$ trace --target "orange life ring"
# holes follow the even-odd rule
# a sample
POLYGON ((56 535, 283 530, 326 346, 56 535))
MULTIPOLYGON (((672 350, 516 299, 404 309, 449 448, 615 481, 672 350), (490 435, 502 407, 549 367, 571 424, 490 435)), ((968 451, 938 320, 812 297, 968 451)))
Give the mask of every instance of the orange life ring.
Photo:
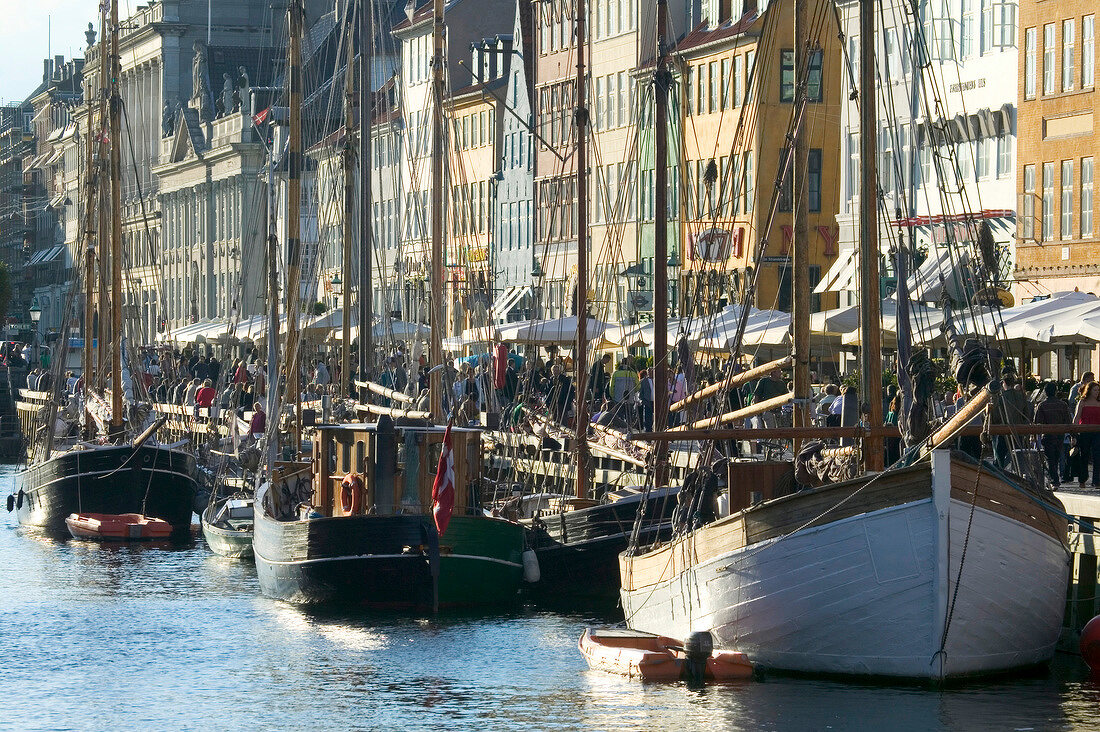
POLYGON ((358 514, 361 510, 364 492, 364 484, 362 478, 357 474, 353 472, 346 475, 343 480, 341 490, 341 507, 344 515, 353 515, 358 514))

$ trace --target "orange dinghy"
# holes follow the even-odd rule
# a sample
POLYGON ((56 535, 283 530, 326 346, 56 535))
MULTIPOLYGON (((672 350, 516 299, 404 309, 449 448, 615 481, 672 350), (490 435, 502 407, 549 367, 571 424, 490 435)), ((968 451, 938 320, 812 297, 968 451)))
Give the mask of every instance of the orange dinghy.
POLYGON ((133 513, 119 514, 75 513, 66 517, 66 523, 72 536, 79 539, 91 539, 109 541, 133 541, 166 540, 172 535, 173 527, 164 520, 133 513))
POLYGON ((719 682, 751 678, 753 668, 743 653, 731 651, 713 651, 710 634, 696 634, 705 638, 690 638, 687 647, 674 639, 630 630, 608 629, 593 631, 587 628, 579 642, 579 648, 590 668, 646 681, 664 681, 689 680, 701 670, 703 680, 719 682), (700 662, 697 669, 692 668, 692 659, 705 660, 705 667, 700 662))

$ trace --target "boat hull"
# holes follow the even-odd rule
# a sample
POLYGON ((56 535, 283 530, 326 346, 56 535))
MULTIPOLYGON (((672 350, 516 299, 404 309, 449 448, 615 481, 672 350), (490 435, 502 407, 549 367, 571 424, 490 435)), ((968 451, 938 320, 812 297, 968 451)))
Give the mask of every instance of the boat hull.
POLYGON ((627 499, 605 504, 551 514, 532 521, 523 521, 529 528, 528 541, 538 558, 541 578, 537 583, 527 586, 526 592, 539 602, 552 603, 562 599, 578 599, 613 602, 618 599, 620 584, 618 555, 627 549, 639 508, 645 500, 645 515, 651 519, 644 529, 643 539, 647 542, 667 540, 671 535, 671 515, 676 504, 674 492, 627 499), (652 518, 658 514, 662 517, 658 523, 652 523, 652 518))
POLYGON ((211 551, 220 556, 235 559, 249 559, 253 557, 253 530, 236 530, 216 525, 211 521, 227 498, 222 500, 209 505, 203 512, 201 516, 201 526, 204 539, 211 551))
POLYGON ((123 445, 57 453, 48 460, 30 466, 22 475, 22 501, 17 500, 17 513, 20 524, 54 534, 68 536, 67 517, 75 513, 125 514, 136 513, 165 520, 172 525, 174 533, 187 533, 190 529, 193 501, 197 488, 194 457, 182 452, 145 444, 136 448, 123 445))
POLYGON ((515 602, 522 574, 523 528, 518 524, 495 518, 475 516, 453 516, 443 538, 439 541, 431 517, 419 515, 363 515, 278 522, 258 511, 255 526, 254 549, 261 590, 268 596, 298 604, 354 605, 382 609, 409 609, 430 610, 436 607, 503 605, 515 602), (430 547, 438 541, 440 549, 436 557, 430 547))
MULTIPOLYGON (((623 608, 630 628, 680 638, 700 630, 711 631, 718 647, 743 651, 755 666, 798 672, 938 679, 993 674, 1050 660, 1061 628, 1069 565, 1063 542, 1065 522, 1035 506, 1029 519, 1005 514, 1027 511, 1022 495, 988 474, 982 477, 978 500, 966 499, 966 484, 975 480, 975 471, 942 455, 934 456, 949 475, 946 486, 933 479, 927 466, 909 475, 898 502, 722 551, 718 534, 701 530, 676 544, 666 559, 676 568, 653 582, 640 581, 646 570, 623 557, 623 608)), ((728 535, 753 528, 735 517, 718 522, 728 535)), ((795 510, 800 496, 786 499, 795 510)))

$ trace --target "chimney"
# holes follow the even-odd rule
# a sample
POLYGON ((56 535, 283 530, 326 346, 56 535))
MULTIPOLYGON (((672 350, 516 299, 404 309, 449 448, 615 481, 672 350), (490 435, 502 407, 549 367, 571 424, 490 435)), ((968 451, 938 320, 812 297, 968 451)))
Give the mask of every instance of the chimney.
POLYGON ((43 82, 49 82, 51 78, 52 71, 51 67, 52 63, 50 59, 43 59, 43 82))
POLYGON ((57 80, 62 80, 64 73, 64 69, 65 63, 63 55, 55 55, 54 60, 54 78, 57 80))

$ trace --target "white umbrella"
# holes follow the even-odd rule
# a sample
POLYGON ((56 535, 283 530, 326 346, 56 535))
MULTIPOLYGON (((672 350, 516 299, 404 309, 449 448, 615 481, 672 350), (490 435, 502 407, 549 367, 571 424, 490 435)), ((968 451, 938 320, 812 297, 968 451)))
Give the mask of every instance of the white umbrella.
MULTIPOLYGON (((576 316, 566 316, 559 319, 524 321, 499 326, 500 340, 536 344, 564 344, 575 342, 577 333, 578 320, 576 316)), ((589 340, 600 338, 608 327, 607 323, 589 317, 586 322, 586 335, 589 340)))

